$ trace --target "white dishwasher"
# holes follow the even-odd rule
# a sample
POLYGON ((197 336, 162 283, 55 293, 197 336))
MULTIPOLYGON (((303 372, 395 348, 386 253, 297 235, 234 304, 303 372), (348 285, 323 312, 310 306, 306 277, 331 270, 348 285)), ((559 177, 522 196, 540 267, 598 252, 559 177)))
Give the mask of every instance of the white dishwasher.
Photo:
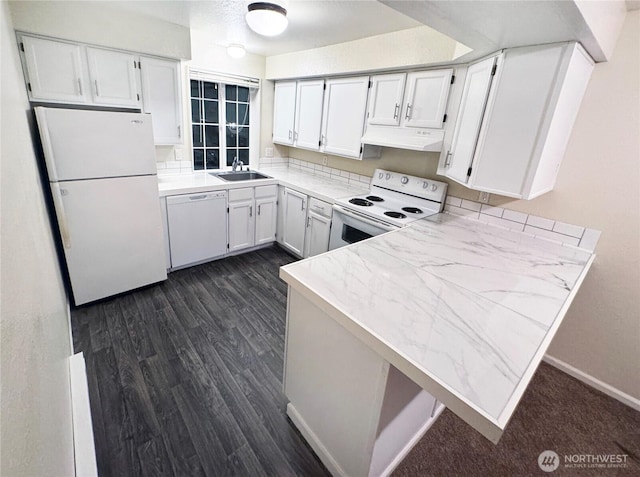
POLYGON ((167 209, 170 249, 172 268, 176 268, 209 260, 225 254, 227 250, 227 191, 217 191, 213 192, 167 197, 167 209))

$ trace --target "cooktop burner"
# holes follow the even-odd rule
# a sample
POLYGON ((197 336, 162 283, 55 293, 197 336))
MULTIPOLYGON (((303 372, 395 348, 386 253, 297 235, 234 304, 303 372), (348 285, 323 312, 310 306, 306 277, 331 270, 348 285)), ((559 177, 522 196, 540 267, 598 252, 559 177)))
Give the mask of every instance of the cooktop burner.
POLYGON ((423 212, 422 210, 416 207, 403 207, 402 210, 409 213, 414 214, 422 214, 423 212))
POLYGON ((390 217, 398 219, 402 219, 406 218, 406 215, 399 212, 393 211, 385 211, 384 214, 390 217))
POLYGON ((360 206, 371 206, 374 204, 373 203, 367 200, 360 198, 354 198, 349 200, 349 203, 360 206))
POLYGON ((373 202, 384 202, 384 199, 378 196, 370 195, 365 198, 373 202))

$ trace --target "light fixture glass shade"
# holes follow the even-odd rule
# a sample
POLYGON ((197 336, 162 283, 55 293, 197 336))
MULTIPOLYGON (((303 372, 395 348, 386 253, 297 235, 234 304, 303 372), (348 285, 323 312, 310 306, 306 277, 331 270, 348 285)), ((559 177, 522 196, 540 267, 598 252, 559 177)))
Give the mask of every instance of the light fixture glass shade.
POLYGON ((256 2, 248 5, 248 12, 246 15, 246 21, 250 28, 257 33, 264 36, 275 36, 280 34, 287 28, 288 22, 286 15, 286 10, 282 7, 273 3, 263 2, 256 2))
POLYGON ((232 44, 227 47, 227 53, 230 57, 235 58, 240 58, 244 57, 246 52, 243 46, 241 45, 236 44, 232 44))

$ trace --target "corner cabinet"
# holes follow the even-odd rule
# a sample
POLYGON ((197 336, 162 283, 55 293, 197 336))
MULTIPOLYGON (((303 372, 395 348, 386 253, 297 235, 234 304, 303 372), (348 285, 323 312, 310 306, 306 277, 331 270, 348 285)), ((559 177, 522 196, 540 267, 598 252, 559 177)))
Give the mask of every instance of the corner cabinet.
POLYGON ((163 145, 179 144, 183 143, 182 118, 182 112, 180 75, 180 61, 175 61, 141 56, 139 62, 141 79, 143 112, 151 114, 155 141, 156 144, 163 145))
POLYGON ((296 81, 289 82, 279 82, 275 84, 274 97, 273 137, 273 142, 286 145, 293 145, 294 137, 296 98, 296 81))
POLYGON ((521 199, 531 199, 552 190, 584 94, 594 65, 593 61, 578 43, 562 43, 556 44, 508 49, 502 54, 473 64, 468 68, 452 137, 445 143, 437 172, 473 189, 521 199))

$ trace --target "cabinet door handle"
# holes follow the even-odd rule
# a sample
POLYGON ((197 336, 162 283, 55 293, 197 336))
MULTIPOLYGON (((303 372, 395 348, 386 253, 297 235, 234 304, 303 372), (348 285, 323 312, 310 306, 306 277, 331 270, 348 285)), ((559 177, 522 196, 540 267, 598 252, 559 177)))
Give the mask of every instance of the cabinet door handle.
POLYGON ((307 217, 307 228, 311 227, 310 226, 310 217, 307 217))
POLYGON ((325 141, 326 139, 324 134, 322 134, 321 137, 321 144, 324 145, 325 143, 325 141))
POLYGON ((406 119, 410 119, 410 113, 411 107, 410 103, 407 103, 405 118, 406 119))
POLYGON ((257 215, 260 215, 261 213, 261 205, 260 203, 257 207, 257 215))
POLYGON ((99 91, 98 84, 97 80, 94 80, 95 88, 96 97, 97 96, 99 96, 99 91))
POLYGON ((289 130, 288 139, 292 139, 292 130, 289 130))
POLYGON ((398 118, 399 109, 400 105, 397 103, 396 102, 395 106, 393 118, 396 119, 398 118))
POLYGON ((298 139, 298 132, 295 132, 294 130, 293 137, 296 142, 298 139))
POLYGON ((449 167, 451 163, 451 159, 452 155, 451 151, 448 151, 446 156, 444 166, 445 168, 449 167))
POLYGON ((181 126, 179 125, 177 126, 178 134, 178 138, 181 138, 181 126))
POLYGON ((301 211, 304 211, 304 199, 301 203, 301 211))
POLYGON ((249 216, 252 217, 253 215, 253 206, 250 206, 249 212, 250 212, 249 216))
POLYGON ((84 95, 83 94, 81 79, 79 78, 77 78, 77 80, 79 92, 80 95, 84 95))

